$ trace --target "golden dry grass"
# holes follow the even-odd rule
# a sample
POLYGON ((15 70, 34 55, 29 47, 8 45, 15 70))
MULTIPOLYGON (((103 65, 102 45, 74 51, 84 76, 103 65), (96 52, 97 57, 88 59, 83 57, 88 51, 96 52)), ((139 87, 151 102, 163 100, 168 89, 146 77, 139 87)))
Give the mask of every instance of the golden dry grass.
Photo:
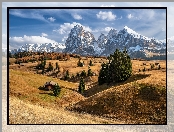
MULTIPOLYGON (((92 116, 88 114, 79 114, 72 112, 67 111, 61 108, 58 108, 58 110, 56 105, 52 106, 52 108, 38 105, 33 105, 33 103, 26 101, 21 100, 15 97, 10 97, 9 116, 10 120, 9 121, 10 124, 104 124, 108 122, 108 120, 99 118, 99 117, 92 116)), ((116 122, 112 121, 112 123, 119 123, 121 122, 116 122)))
MULTIPOLYGON (((91 114, 109 118, 109 119, 114 120, 126 121, 127 124, 166 124, 166 93, 165 95, 166 88, 160 88, 160 89, 156 91, 160 91, 159 94, 160 93, 158 97, 154 97, 154 99, 153 100, 153 95, 149 98, 145 98, 145 99, 139 94, 140 90, 139 84, 133 83, 123 85, 119 86, 113 86, 110 88, 86 99, 77 103, 69 108, 71 110, 80 112, 83 111, 91 114), (162 91, 161 93, 161 89, 163 89, 163 93, 162 91)), ((158 87, 160 86, 155 86, 158 87)))
MULTIPOLYGON (((30 119, 30 123, 61 123, 83 124, 87 123, 91 124, 102 123, 116 124, 135 123, 145 123, 149 124, 154 123, 156 124, 161 123, 165 123, 165 103, 166 99, 163 95, 158 102, 150 101, 144 101, 140 98, 135 96, 138 91, 138 84, 144 83, 166 88, 166 61, 142 61, 132 60, 133 68, 133 75, 126 81, 121 83, 108 85, 105 84, 100 86, 97 85, 97 80, 98 76, 91 77, 90 87, 87 88, 85 92, 85 96, 83 96, 77 92, 78 87, 78 83, 74 83, 65 81, 59 79, 36 74, 32 67, 33 66, 37 65, 37 63, 29 63, 19 68, 15 64, 10 67, 10 99, 12 100, 14 109, 10 111, 13 113, 19 106, 15 106, 15 101, 19 102, 26 103, 26 109, 29 109, 30 104, 33 107, 29 110, 40 109, 42 106, 42 109, 51 109, 54 114, 54 110, 55 111, 64 113, 65 118, 68 114, 74 118, 74 116, 69 113, 74 113, 77 119, 79 118, 79 122, 75 119, 68 122, 64 120, 55 119, 49 115, 51 121, 45 121, 46 117, 43 122, 39 122, 39 117, 41 117, 43 113, 39 114, 38 119, 32 122, 30 119), (37 88, 44 85, 45 82, 51 80, 57 82, 61 86, 62 90, 60 96, 56 98, 57 97, 52 96, 52 91, 42 91, 37 88), (154 63, 159 62, 161 66, 162 70, 152 70, 143 72, 139 72, 139 69, 143 70, 144 66, 146 69, 150 68, 150 63, 154 63), (150 114, 154 117, 150 119, 149 115, 136 116, 132 111, 136 108, 131 105, 137 105, 141 107, 136 111, 137 113, 142 112, 146 113, 148 110, 153 114, 150 114), (87 112, 90 118, 85 117, 87 121, 83 123, 81 117, 86 116, 86 113, 80 114, 80 115, 72 111, 70 112, 64 109, 66 108, 80 112, 87 112), (161 109, 162 115, 160 118, 159 114, 156 118, 153 110, 159 108, 161 109), (89 121, 95 116, 94 123, 89 121), (126 103, 125 107, 121 106, 126 103), (146 66, 141 64, 146 63, 146 66), (155 116, 156 121, 153 120, 155 116)), ((70 71, 70 75, 72 74, 76 75, 77 72, 81 72, 83 70, 87 71, 88 67, 86 64, 85 67, 77 67, 78 58, 72 58, 68 61, 47 60, 47 66, 50 61, 55 68, 55 63, 58 62, 63 71, 68 70, 70 71)), ((94 66, 91 66, 92 71, 98 73, 101 66, 101 62, 106 60, 98 58, 93 61, 94 66)), ((15 117, 11 115, 11 123, 25 123, 26 118, 20 122, 19 119, 14 119, 15 117)), ((81 59, 88 65, 90 58, 88 61, 84 58, 81 59)), ((56 117, 62 119, 61 115, 57 113, 56 117)), ((22 118, 22 114, 18 116, 22 118)))

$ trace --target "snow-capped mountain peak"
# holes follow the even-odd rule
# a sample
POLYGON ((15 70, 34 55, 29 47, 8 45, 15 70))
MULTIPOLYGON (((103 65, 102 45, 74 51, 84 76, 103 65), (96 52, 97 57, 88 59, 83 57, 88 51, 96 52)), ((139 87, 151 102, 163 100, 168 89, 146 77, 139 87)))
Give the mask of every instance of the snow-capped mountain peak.
POLYGON ((129 34, 133 35, 134 38, 138 38, 147 40, 151 40, 151 38, 146 37, 138 33, 132 29, 127 26, 126 27, 125 25, 123 30, 129 34))
POLYGON ((62 43, 38 43, 34 44, 26 44, 22 46, 20 46, 22 47, 16 50, 14 49, 15 50, 11 50, 12 55, 13 54, 17 52, 29 51, 36 52, 45 52, 43 51, 50 52, 62 52, 62 51, 65 47, 66 46, 62 43))
MULTIPOLYGON (((165 54, 166 45, 165 41, 160 41, 153 39, 151 39, 140 34, 130 28, 126 26, 125 25, 123 29, 119 31, 115 29, 111 29, 107 35, 104 35, 102 32, 96 41, 94 37, 94 36, 91 32, 87 31, 86 32, 82 26, 77 24, 77 25, 72 28, 65 42, 65 44, 57 43, 51 43, 39 44, 41 43, 33 44, 27 44, 23 45, 19 50, 18 48, 18 52, 25 51, 34 51, 58 52, 73 53, 83 55, 92 55, 107 56, 113 53, 114 53, 115 49, 119 49, 121 50, 125 48, 126 47, 127 48, 130 55, 135 52, 142 52, 138 54, 140 54, 145 56, 147 52, 147 51, 152 52, 159 53, 163 53, 165 54)), ((136 58, 135 53, 132 57, 136 58)))

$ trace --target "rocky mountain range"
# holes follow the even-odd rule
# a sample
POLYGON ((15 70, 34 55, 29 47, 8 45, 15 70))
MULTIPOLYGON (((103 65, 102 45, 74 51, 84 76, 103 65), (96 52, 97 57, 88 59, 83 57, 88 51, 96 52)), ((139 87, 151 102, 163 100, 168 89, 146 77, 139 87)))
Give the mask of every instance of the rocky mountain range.
MULTIPOLYGON (((140 58, 153 56, 153 54, 156 55, 166 55, 166 42, 164 41, 160 41, 153 38, 149 38, 142 35, 134 31, 130 28, 126 26, 122 29, 123 30, 118 31, 115 29, 111 29, 107 35, 104 35, 102 32, 96 41, 93 34, 89 31, 85 31, 83 27, 79 25, 75 25, 71 30, 65 42, 65 44, 56 43, 52 44, 53 43, 41 44, 27 44, 23 45, 20 49, 16 50, 19 52, 24 51, 34 51, 58 52, 73 53, 83 55, 105 56, 107 56, 115 51, 116 48, 120 50, 124 49, 124 48, 128 49, 128 52, 132 58, 136 58, 140 57, 140 58)), ((17 52, 15 51, 10 51, 13 52, 17 52)))
POLYGON ((78 25, 76 25, 71 31, 65 43, 66 49, 65 47, 64 52, 74 53, 84 55, 90 55, 107 56, 115 51, 116 48, 121 50, 125 48, 125 46, 128 50, 128 53, 134 57, 136 57, 135 53, 139 54, 139 57, 144 56, 152 55, 152 53, 157 54, 163 54, 164 56, 166 49, 166 45, 165 41, 160 41, 153 38, 149 38, 137 33, 128 27, 126 25, 122 30, 118 31, 115 29, 111 29, 106 37, 102 32, 101 34, 96 41, 93 34, 89 32, 85 32, 85 31, 82 26, 78 25))

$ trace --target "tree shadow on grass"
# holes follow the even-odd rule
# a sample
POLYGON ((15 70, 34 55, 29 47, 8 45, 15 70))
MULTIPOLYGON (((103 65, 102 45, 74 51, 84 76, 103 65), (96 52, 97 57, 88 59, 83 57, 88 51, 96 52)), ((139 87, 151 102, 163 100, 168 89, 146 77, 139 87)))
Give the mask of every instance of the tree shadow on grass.
POLYGON ((93 96, 93 95, 103 91, 112 87, 112 86, 116 87, 117 86, 126 84, 132 82, 143 79, 150 76, 150 74, 137 74, 133 75, 125 81, 117 83, 112 83, 108 84, 98 85, 98 83, 96 82, 92 84, 91 83, 92 87, 86 90, 85 89, 84 96, 87 97, 93 96))
POLYGON ((44 88, 46 87, 41 86, 37 89, 44 91, 50 91, 44 88))
POLYGON ((38 94, 43 94, 53 96, 55 95, 52 93, 40 93, 38 94))

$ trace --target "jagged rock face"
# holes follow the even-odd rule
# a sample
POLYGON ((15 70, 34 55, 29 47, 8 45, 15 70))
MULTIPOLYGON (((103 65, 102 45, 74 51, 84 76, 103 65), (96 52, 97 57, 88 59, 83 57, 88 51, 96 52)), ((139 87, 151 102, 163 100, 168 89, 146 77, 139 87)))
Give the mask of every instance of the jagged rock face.
POLYGON ((84 29, 83 31, 83 27, 79 25, 76 25, 72 30, 71 28, 71 32, 70 32, 65 44, 66 48, 65 48, 64 52, 73 53, 84 55, 91 54, 89 55, 94 54, 94 50, 92 46, 94 45, 95 39, 93 34, 88 31, 86 33, 84 29))
POLYGON ((108 39, 108 37, 103 34, 101 34, 98 38, 97 43, 99 48, 105 48, 105 45, 108 39))
POLYGON ((29 44, 23 45, 19 50, 18 48, 18 52, 23 51, 35 51, 58 52, 73 53, 83 55, 92 55, 103 56, 107 56, 114 53, 115 50, 117 49, 121 50, 125 48, 128 49, 128 54, 132 55, 131 57, 137 58, 136 57, 137 54, 141 56, 141 55, 146 56, 146 53, 152 51, 150 52, 161 53, 161 52, 165 53, 166 47, 166 43, 161 41, 155 40, 156 39, 146 37, 140 34, 139 34, 128 27, 126 25, 122 30, 118 31, 115 29, 111 29, 107 35, 102 34, 97 38, 99 39, 95 40, 94 35, 88 31, 85 31, 82 26, 78 25, 71 29, 71 30, 65 43, 65 44, 56 43, 38 44, 29 44))
POLYGON ((123 30, 120 30, 117 34, 117 31, 116 30, 112 30, 108 33, 107 37, 107 41, 105 45, 105 50, 100 54, 103 55, 108 56, 110 54, 114 52, 116 48, 119 49, 124 49, 124 48, 128 49, 128 53, 131 54, 138 51, 143 52, 145 55, 145 50, 153 49, 154 50, 165 49, 165 44, 161 42, 157 41, 153 39, 151 39, 137 33, 131 29, 126 26, 125 26, 123 30))

